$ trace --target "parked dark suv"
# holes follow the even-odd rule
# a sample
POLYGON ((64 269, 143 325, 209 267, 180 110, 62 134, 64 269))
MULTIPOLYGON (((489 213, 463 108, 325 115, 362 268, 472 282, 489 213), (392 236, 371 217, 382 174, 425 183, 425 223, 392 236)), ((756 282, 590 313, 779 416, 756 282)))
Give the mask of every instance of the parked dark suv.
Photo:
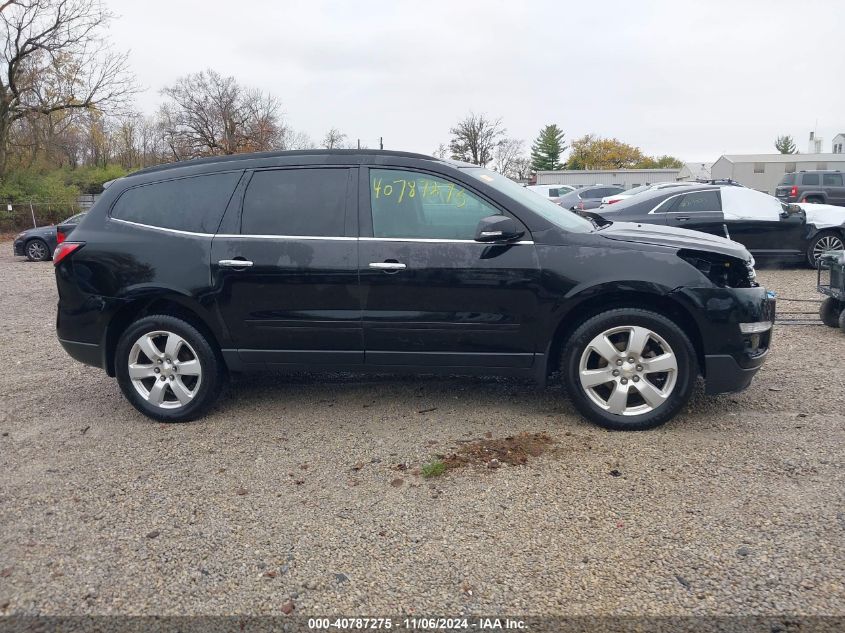
POLYGON ((114 375, 128 400, 148 417, 177 422, 201 416, 217 398, 230 372, 328 370, 529 376, 544 384, 558 370, 574 406, 589 419, 613 429, 646 429, 670 420, 689 399, 696 377, 703 373, 709 394, 745 389, 766 357, 774 314, 774 300, 756 283, 751 257, 743 246, 720 237, 674 228, 619 223, 601 229, 496 173, 476 166, 407 153, 351 150, 268 153, 196 160, 143 170, 113 183, 54 257, 59 295, 57 326, 59 340, 71 356, 114 375))
POLYGON ((819 170, 815 171, 802 171, 794 173, 785 174, 776 188, 775 196, 787 203, 802 202, 845 206, 845 184, 842 173, 837 170, 819 170))

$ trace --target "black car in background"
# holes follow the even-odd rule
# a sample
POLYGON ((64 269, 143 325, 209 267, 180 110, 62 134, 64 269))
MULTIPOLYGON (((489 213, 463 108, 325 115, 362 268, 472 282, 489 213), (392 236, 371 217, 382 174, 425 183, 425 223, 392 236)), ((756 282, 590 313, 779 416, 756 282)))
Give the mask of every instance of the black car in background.
POLYGON ((597 210, 590 211, 583 214, 599 221, 645 223, 685 228, 730 238, 744 245, 755 258, 787 262, 807 261, 813 267, 824 251, 842 249, 845 242, 845 214, 838 218, 816 216, 793 205, 786 205, 770 195, 747 188, 728 185, 702 185, 685 188, 681 193, 672 189, 645 193, 597 210))
POLYGON ((623 192, 624 188, 616 186, 600 185, 593 185, 580 188, 561 197, 558 204, 565 209, 574 211, 598 208, 602 202, 602 198, 615 195, 623 192))
POLYGON ((787 203, 801 202, 845 206, 845 181, 842 173, 838 170, 818 170, 814 171, 803 171, 785 174, 778 185, 775 192, 776 197, 787 203))
POLYGON ((574 406, 589 419, 613 429, 648 429, 671 419, 689 399, 698 374, 704 375, 709 394, 745 389, 767 356, 775 302, 756 282, 750 254, 739 244, 697 232, 624 223, 601 229, 495 172, 473 165, 402 152, 336 150, 282 152, 201 159, 142 170, 113 183, 54 257, 59 298, 56 333, 70 356, 115 375, 124 394, 139 411, 161 421, 182 421, 202 415, 218 398, 229 373, 264 370, 479 374, 531 377, 542 384, 558 371, 574 406))
POLYGON ((65 237, 71 233, 85 215, 85 211, 65 219, 58 225, 51 225, 30 229, 19 233, 15 238, 13 244, 13 251, 15 256, 25 256, 31 261, 45 261, 51 258, 59 241, 59 233, 65 237))

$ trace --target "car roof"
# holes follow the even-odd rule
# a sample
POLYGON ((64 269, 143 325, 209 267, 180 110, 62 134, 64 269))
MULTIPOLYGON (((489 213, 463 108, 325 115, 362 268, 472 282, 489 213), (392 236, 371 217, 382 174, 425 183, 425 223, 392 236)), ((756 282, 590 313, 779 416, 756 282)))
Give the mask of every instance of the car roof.
POLYGON ((260 159, 307 157, 312 158, 324 157, 328 159, 335 157, 344 161, 357 162, 366 162, 366 158, 381 157, 392 157, 418 159, 450 165, 457 168, 478 167, 472 164, 450 159, 441 159, 426 155, 417 153, 390 150, 326 149, 315 149, 311 150, 293 150, 245 153, 221 156, 212 156, 185 160, 148 167, 129 174, 127 178, 175 169, 197 166, 218 165, 228 168, 237 168, 239 162, 260 159))

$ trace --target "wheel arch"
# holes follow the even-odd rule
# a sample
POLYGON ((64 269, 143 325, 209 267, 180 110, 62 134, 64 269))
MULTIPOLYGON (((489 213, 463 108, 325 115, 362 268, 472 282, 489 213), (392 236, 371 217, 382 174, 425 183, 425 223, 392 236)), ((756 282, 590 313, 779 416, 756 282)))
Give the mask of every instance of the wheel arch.
POLYGON ((692 315, 682 304, 668 296, 651 293, 624 290, 598 294, 584 299, 573 306, 558 318, 554 332, 546 349, 544 379, 559 369, 561 355, 564 346, 576 329, 589 318, 608 310, 622 308, 636 308, 650 310, 667 317, 673 321, 687 334, 694 348, 699 369, 702 375, 705 367, 703 345, 699 327, 692 315))
POLYGON ((214 350, 219 354, 221 347, 221 333, 216 333, 210 322, 210 315, 202 315, 193 307, 187 305, 182 297, 170 295, 140 298, 131 300, 122 305, 110 320, 104 336, 105 364, 106 373, 110 376, 115 376, 115 354, 118 340, 130 325, 141 318, 156 314, 163 314, 181 319, 190 324, 207 337, 214 350))

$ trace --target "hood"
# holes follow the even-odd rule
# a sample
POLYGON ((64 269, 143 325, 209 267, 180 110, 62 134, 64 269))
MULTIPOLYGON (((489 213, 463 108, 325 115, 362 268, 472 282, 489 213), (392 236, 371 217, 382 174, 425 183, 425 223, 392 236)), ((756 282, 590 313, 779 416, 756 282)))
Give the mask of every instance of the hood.
POLYGON ((601 230, 597 233, 608 239, 619 241, 663 246, 680 249, 688 249, 713 252, 747 261, 751 259, 751 255, 743 245, 725 238, 696 231, 672 227, 633 223, 617 222, 601 230))
POLYGON ((804 210, 808 224, 812 224, 819 228, 825 228, 843 226, 845 223, 845 207, 824 204, 804 203, 798 203, 798 206, 804 210))

